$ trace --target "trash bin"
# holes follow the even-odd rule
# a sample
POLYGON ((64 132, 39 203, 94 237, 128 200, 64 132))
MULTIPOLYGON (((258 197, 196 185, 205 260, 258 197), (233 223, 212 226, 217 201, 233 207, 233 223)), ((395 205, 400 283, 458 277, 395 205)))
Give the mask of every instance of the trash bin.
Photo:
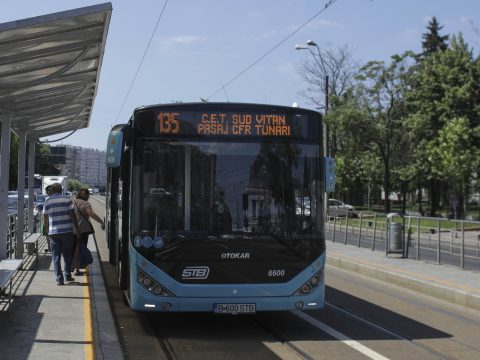
POLYGON ((389 231, 388 238, 388 249, 387 247, 388 252, 403 252, 403 215, 396 213, 389 213, 387 215, 388 227, 389 231), (397 223, 393 222, 395 217, 400 217, 402 221, 401 223, 397 223))

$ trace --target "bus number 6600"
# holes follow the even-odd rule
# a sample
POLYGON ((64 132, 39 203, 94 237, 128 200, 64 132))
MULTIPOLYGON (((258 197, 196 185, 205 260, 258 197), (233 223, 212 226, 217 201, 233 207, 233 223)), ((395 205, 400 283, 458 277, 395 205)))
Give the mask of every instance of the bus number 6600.
POLYGON ((281 277, 285 276, 286 271, 284 270, 286 269, 270 269, 272 270, 268 270, 268 277, 281 277))

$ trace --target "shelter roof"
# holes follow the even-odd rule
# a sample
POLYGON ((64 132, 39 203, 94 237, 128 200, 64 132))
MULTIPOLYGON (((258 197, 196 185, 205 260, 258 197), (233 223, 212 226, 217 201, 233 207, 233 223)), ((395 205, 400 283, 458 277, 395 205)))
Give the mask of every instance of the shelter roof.
POLYGON ((112 8, 111 3, 96 5, 0 24, 0 110, 10 111, 12 115, 12 127, 14 131, 26 130, 30 140, 88 127, 97 90, 112 8))

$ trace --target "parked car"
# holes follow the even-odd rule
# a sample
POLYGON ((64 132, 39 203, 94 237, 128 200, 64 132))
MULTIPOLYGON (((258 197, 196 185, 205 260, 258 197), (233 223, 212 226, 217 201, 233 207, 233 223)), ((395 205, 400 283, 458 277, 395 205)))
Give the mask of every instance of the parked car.
POLYGON ((355 209, 352 205, 346 204, 341 201, 334 199, 328 199, 328 208, 327 215, 332 217, 336 216, 337 217, 357 217, 357 213, 355 209))
MULTIPOLYGON (((18 196, 16 195, 8 195, 8 215, 17 213, 18 203, 18 196)), ((25 197, 24 200, 24 207, 27 208, 28 208, 29 203, 28 202, 28 197, 25 197)))

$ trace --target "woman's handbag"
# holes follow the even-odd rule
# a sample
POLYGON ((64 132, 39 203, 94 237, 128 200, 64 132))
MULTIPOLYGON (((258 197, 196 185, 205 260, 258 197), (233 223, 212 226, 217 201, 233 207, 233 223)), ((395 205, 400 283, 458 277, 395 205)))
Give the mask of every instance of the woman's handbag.
POLYGON ((77 206, 76 202, 75 201, 75 206, 78 210, 80 214, 87 223, 89 226, 89 230, 82 233, 86 233, 90 235, 95 233, 93 226, 88 218, 84 215, 82 210, 77 206))
POLYGON ((87 231, 88 234, 91 235, 89 234, 93 234, 95 233, 92 223, 87 219, 86 221, 88 222, 90 229, 91 230, 87 231))
POLYGON ((72 262, 72 267, 76 269, 83 269, 93 262, 93 257, 90 251, 87 246, 84 242, 80 241, 80 243, 76 248, 72 262))

